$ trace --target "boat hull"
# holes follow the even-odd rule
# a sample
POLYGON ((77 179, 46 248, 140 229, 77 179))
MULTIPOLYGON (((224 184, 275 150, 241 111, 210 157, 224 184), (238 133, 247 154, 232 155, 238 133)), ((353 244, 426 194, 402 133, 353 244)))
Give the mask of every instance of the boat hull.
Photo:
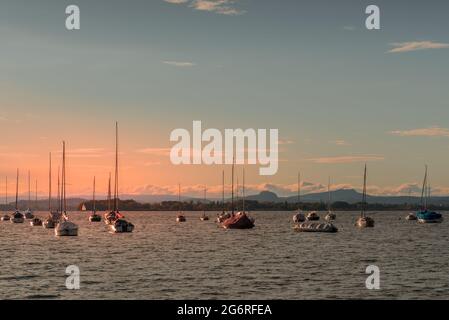
POLYGON ((101 216, 94 214, 90 216, 89 217, 89 221, 92 222, 101 222, 101 216))
POLYGON ((54 229, 56 227, 57 223, 56 223, 51 219, 47 219, 43 222, 42 226, 47 229, 54 229))
POLYGON ((5 215, 1 217, 1 221, 9 221, 12 219, 7 215, 5 215))
POLYGON ((178 216, 176 219, 177 222, 186 222, 186 220, 185 216, 178 216))
POLYGON ((416 221, 417 219, 416 215, 412 214, 408 214, 410 215, 407 215, 405 219, 408 221, 416 221))
POLYGON ((120 219, 110 225, 111 231, 114 233, 129 233, 133 232, 134 228, 134 226, 132 223, 128 222, 125 220, 120 219))
POLYGON ((295 223, 304 222, 305 220, 305 218, 304 214, 300 213, 296 213, 293 217, 293 222, 295 223))
POLYGON ((373 219, 369 217, 362 217, 358 219, 356 223, 356 226, 360 228, 369 228, 374 227, 375 224, 373 219))
POLYGON ((294 230, 298 232, 313 232, 330 233, 334 233, 338 232, 338 228, 331 223, 326 223, 308 222, 304 222, 299 224, 294 227, 294 230))
POLYGON ((209 217, 207 216, 204 216, 200 217, 200 220, 203 221, 208 221, 209 219, 209 217))
POLYGON ((306 217, 306 221, 318 221, 320 219, 319 215, 315 212, 310 212, 312 213, 308 213, 306 217))
POLYGON ((55 229, 55 235, 58 236, 77 236, 78 234, 78 226, 75 224, 69 221, 65 221, 58 224, 55 229))
POLYGON ((33 226, 42 226, 43 223, 41 222, 43 221, 38 218, 34 218, 31 222, 30 220, 30 225, 33 226))
POLYGON ((421 211, 416 214, 419 223, 427 224, 428 223, 441 223, 443 220, 443 215, 437 212, 427 211, 421 211))
POLYGON ((246 213, 240 212, 239 212, 222 222, 222 227, 226 229, 251 229, 255 227, 254 220, 255 219, 250 218, 246 213))

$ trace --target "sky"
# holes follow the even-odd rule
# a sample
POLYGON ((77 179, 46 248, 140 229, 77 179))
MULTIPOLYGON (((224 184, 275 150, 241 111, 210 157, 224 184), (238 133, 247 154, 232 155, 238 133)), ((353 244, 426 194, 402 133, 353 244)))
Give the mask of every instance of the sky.
POLYGON ((103 0, 40 1, 2 0, 0 4, 0 131, 3 137, 0 142, 0 189, 5 190, 4 176, 8 176, 12 193, 16 167, 21 168, 20 193, 27 191, 26 171, 31 170, 32 180, 37 180, 39 197, 47 195, 49 151, 53 153, 53 183, 56 184, 56 168, 60 162, 62 140, 67 141, 67 189, 69 196, 90 194, 95 174, 99 194, 106 193, 108 175, 114 164, 114 123, 118 120, 120 128, 120 192, 130 194, 155 194, 176 193, 178 183, 182 184, 183 194, 201 195, 205 184, 212 195, 221 193, 221 172, 226 169, 226 184, 230 184, 230 167, 220 165, 172 165, 169 158, 170 132, 177 128, 191 129, 193 120, 201 120, 204 128, 277 128, 280 136, 279 170, 275 176, 260 176, 258 165, 245 165, 248 194, 268 189, 283 195, 295 194, 297 172, 302 171, 304 193, 325 190, 330 175, 333 188, 361 188, 364 162, 368 163, 368 191, 372 194, 418 194, 425 164, 429 165, 430 181, 434 194, 449 194, 449 171, 447 167, 449 152, 449 7, 448 1, 384 1, 342 0, 338 1, 250 0, 103 0), (69 31, 65 29, 65 7, 72 4, 79 5, 81 12, 81 30, 69 31), (374 3, 380 7, 381 30, 365 29, 365 7, 374 3))

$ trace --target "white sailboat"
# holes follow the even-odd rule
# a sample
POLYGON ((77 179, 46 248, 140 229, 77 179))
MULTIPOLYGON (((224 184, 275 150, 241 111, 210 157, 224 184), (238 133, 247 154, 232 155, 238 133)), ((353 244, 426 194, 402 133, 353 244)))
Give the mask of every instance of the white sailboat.
POLYGON ((182 208, 181 199, 181 187, 179 183, 178 185, 178 199, 179 209, 176 220, 178 222, 186 222, 186 218, 181 209, 182 208))
POLYGON ((115 176, 114 199, 114 211, 107 214, 107 222, 112 232, 117 233, 131 233, 134 229, 134 225, 126 220, 125 220, 123 215, 119 211, 119 190, 118 159, 118 124, 116 121, 116 143, 115 150, 115 176))
POLYGON ((367 167, 365 163, 364 174, 364 180, 363 191, 361 207, 361 212, 360 216, 357 220, 356 222, 356 226, 362 228, 370 227, 374 227, 374 219, 368 216, 366 216, 366 189, 367 171, 367 167))
POLYGON ((8 179, 6 176, 5 183, 5 210, 4 214, 1 218, 1 221, 10 221, 11 218, 10 217, 6 212, 8 205, 8 179))
POLYGON ((92 213, 89 217, 89 221, 92 222, 101 222, 101 216, 97 214, 96 213, 96 206, 95 189, 95 177, 94 175, 93 186, 93 208, 92 213))
POLYGON ((302 222, 305 221, 305 217, 300 208, 300 196, 301 188, 300 190, 301 179, 301 175, 299 171, 298 175, 297 184, 297 212, 293 217, 293 222, 296 223, 302 222))
MULTIPOLYGON (((205 221, 209 220, 209 218, 206 213, 206 211, 204 208, 202 216, 200 218, 201 221, 205 221)), ((206 206, 206 202, 207 200, 206 196, 207 190, 206 186, 205 185, 204 192, 204 206, 206 206)))
POLYGON ((78 227, 74 222, 69 221, 69 217, 67 213, 66 192, 66 160, 65 145, 65 141, 63 141, 63 151, 62 174, 62 182, 61 186, 62 192, 61 191, 62 199, 61 198, 63 221, 58 223, 55 229, 55 236, 78 236, 78 227))
POLYGON ((34 218, 33 212, 32 212, 30 208, 31 200, 31 180, 30 171, 28 171, 28 208, 24 213, 25 219, 26 219, 30 220, 34 218))
POLYGON ((330 178, 329 176, 328 185, 328 201, 327 206, 328 212, 326 216, 325 215, 325 220, 329 222, 332 221, 334 221, 336 219, 336 215, 331 209, 331 187, 330 178))

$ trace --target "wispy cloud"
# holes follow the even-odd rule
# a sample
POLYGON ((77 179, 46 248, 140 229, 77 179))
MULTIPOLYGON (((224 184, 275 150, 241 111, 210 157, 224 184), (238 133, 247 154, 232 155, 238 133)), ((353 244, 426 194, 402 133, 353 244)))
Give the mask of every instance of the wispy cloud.
POLYGON ((188 6, 196 10, 200 11, 204 11, 211 12, 224 15, 239 15, 245 13, 245 11, 237 8, 236 5, 237 0, 164 0, 165 2, 173 4, 188 4, 188 6))
POLYGON ((427 128, 422 128, 407 130, 400 130, 390 131, 389 133, 394 135, 403 136, 411 136, 432 137, 449 137, 449 129, 436 126, 427 128))
POLYGON ((143 148, 145 149, 140 149, 136 150, 136 152, 148 155, 165 156, 169 155, 171 149, 169 148, 143 148))
POLYGON ((196 64, 192 62, 182 61, 163 61, 163 63, 169 65, 177 67, 192 67, 196 65, 196 64))
POLYGON ((346 141, 342 139, 339 139, 337 140, 332 141, 330 142, 338 146, 348 146, 351 144, 346 141))
POLYGON ((310 161, 321 164, 333 164, 354 163, 359 162, 378 161, 382 161, 385 159, 384 156, 378 155, 352 155, 350 156, 341 156, 327 157, 323 157, 308 159, 310 161))
POLYGON ((449 43, 441 43, 429 41, 416 41, 414 42, 408 42, 394 43, 392 44, 393 48, 387 52, 391 53, 399 53, 431 49, 436 49, 449 48, 449 43))

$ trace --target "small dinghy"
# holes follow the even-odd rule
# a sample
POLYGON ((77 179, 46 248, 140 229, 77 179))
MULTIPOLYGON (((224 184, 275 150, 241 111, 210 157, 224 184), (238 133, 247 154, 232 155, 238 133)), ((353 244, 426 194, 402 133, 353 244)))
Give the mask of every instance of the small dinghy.
POLYGON ((134 229, 134 225, 124 219, 125 217, 119 211, 119 187, 118 180, 119 176, 118 161, 118 124, 116 121, 116 134, 115 157, 115 179, 114 184, 115 182, 114 191, 114 211, 107 214, 105 220, 106 224, 108 224, 110 228, 113 233, 131 233, 134 229))
POLYGON ((63 141, 63 153, 62 172, 61 197, 62 217, 62 221, 57 224, 55 230, 55 236, 78 236, 78 227, 74 222, 69 221, 69 217, 67 213, 66 194, 66 166, 65 145, 65 141, 63 141))
POLYGON ((245 172, 243 168, 243 192, 242 211, 235 213, 234 212, 233 199, 233 195, 234 183, 233 185, 234 177, 234 164, 233 162, 232 173, 232 189, 231 206, 232 212, 229 218, 225 219, 221 224, 222 227, 226 229, 251 229, 255 227, 255 219, 249 216, 245 211, 245 172))
POLYGON ((15 207, 15 211, 12 217, 12 219, 10 219, 11 223, 24 223, 25 218, 23 214, 18 210, 18 193, 19 173, 19 169, 17 169, 16 186, 16 194, 15 207))
POLYGON ((93 209, 91 214, 89 217, 89 221, 92 222, 101 222, 101 216, 97 214, 96 213, 96 207, 95 190, 95 178, 94 176, 93 187, 93 209))
POLYGON ((417 216, 413 213, 409 213, 405 218, 406 220, 411 221, 415 221, 417 220, 417 216))
POLYGON ((361 228, 374 227, 374 221, 375 220, 370 217, 366 216, 366 189, 367 171, 367 167, 365 163, 364 174, 364 181, 362 198, 361 209, 361 213, 355 224, 357 227, 361 228))
POLYGON ((293 222, 296 223, 303 222, 305 221, 305 217, 300 208, 300 194, 301 188, 300 190, 301 181, 301 177, 300 173, 298 173, 297 188, 297 209, 298 207, 296 214, 294 214, 293 218, 293 222))
POLYGON ((423 224, 432 223, 440 223, 444 220, 442 214, 428 209, 428 202, 430 198, 430 188, 428 184, 428 169, 426 164, 425 169, 425 174, 422 188, 421 203, 422 208, 416 215, 418 222, 423 224))
POLYGON ((203 213, 203 214, 200 218, 201 221, 208 221, 209 219, 209 217, 203 213))
MULTIPOLYGON (((8 210, 6 209, 8 206, 8 179, 6 176, 5 189, 5 210, 8 210)), ((3 221, 10 221, 10 216, 5 212, 3 216, 0 218, 2 222, 3 221)))
POLYGON ((43 223, 41 219, 37 217, 36 217, 30 221, 30 225, 33 226, 42 226, 43 223))
POLYGON ((313 211, 309 212, 306 216, 306 220, 309 221, 318 221, 320 218, 317 212, 316 211, 313 211))
POLYGON ((182 213, 178 213, 176 220, 178 222, 186 222, 186 218, 182 213))
POLYGON ((317 232, 330 233, 334 233, 338 232, 338 228, 331 223, 327 222, 323 223, 317 222, 311 222, 310 221, 306 222, 300 223, 294 226, 294 230, 300 232, 317 232))

